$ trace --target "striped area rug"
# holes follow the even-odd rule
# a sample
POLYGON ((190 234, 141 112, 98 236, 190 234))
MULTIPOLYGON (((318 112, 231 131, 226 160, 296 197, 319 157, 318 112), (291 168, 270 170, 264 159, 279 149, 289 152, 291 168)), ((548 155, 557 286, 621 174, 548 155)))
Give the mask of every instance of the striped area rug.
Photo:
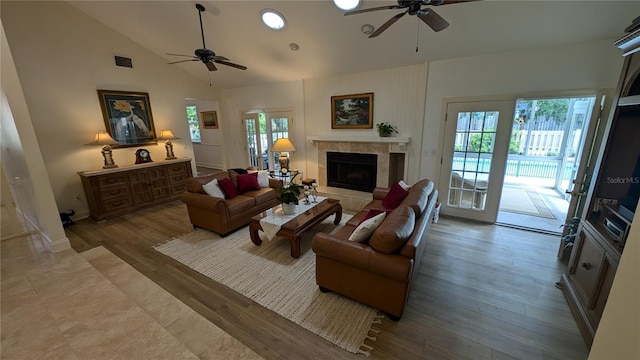
MULTIPOLYGON (((381 324, 383 318, 375 309, 333 293, 321 293, 315 282, 315 255, 310 248, 311 238, 317 232, 333 232, 337 227, 332 223, 334 216, 330 217, 303 236, 301 244, 301 256, 297 259, 291 258, 288 240, 277 237, 272 241, 264 240, 261 246, 254 245, 249 238, 248 227, 241 229, 223 238, 214 233, 201 229, 192 232, 155 247, 155 249, 219 283, 223 284, 347 351, 369 355, 377 330, 371 328, 373 324, 381 324), (365 339, 369 339, 369 344, 365 344, 365 339)), ((347 215, 342 218, 342 224, 351 216, 347 215)))

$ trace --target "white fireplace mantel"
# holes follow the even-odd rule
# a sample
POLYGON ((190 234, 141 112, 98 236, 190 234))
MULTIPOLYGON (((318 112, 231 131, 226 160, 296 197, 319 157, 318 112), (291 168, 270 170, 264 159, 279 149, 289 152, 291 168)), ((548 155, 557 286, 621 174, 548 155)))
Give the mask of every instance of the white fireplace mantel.
POLYGON ((406 144, 410 143, 411 137, 384 137, 366 136, 336 135, 332 134, 330 135, 323 135, 307 136, 307 141, 314 142, 354 142, 377 143, 389 143, 406 144))

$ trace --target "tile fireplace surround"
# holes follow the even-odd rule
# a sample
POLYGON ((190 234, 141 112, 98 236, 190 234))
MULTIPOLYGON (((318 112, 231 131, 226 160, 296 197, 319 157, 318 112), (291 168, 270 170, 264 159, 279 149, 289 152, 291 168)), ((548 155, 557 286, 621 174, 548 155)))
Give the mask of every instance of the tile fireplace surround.
POLYGON ((327 187, 327 152, 362 153, 377 155, 376 187, 389 187, 390 169, 396 168, 393 162, 404 161, 407 155, 405 150, 395 151, 396 147, 404 148, 404 142, 376 141, 341 141, 318 139, 312 139, 317 143, 318 159, 318 182, 320 186, 320 192, 326 195, 339 198, 345 209, 351 209, 358 210, 371 200, 371 193, 332 187, 327 187), (402 154, 400 161, 397 157, 392 157, 390 153, 397 153, 402 154))

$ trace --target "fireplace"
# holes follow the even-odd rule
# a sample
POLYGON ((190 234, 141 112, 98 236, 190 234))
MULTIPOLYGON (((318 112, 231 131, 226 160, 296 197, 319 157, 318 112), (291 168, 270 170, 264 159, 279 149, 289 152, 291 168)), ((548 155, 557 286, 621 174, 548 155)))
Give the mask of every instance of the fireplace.
POLYGON ((372 192, 376 186, 377 166, 377 154, 352 153, 334 152, 327 152, 327 186, 336 187, 361 191, 372 192))

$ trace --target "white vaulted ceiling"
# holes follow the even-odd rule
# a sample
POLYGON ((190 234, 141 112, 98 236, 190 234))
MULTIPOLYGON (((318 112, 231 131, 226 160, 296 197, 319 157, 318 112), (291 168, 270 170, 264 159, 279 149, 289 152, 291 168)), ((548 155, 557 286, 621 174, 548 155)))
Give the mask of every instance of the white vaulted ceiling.
MULTIPOLYGON (((202 14, 207 47, 233 62, 247 66, 249 70, 243 71, 221 65, 211 75, 212 84, 220 89, 320 77, 400 66, 444 59, 533 48, 541 48, 579 42, 617 38, 624 34, 624 29, 640 12, 639 1, 481 1, 435 7, 436 11, 452 25, 437 34, 414 16, 406 15, 378 37, 370 39, 359 30, 367 22, 377 28, 401 10, 385 10, 349 16, 345 16, 330 0, 317 1, 197 1, 207 9, 202 14), (266 8, 275 9, 286 17, 287 27, 279 31, 270 30, 260 21, 260 11, 266 8), (299 51, 291 51, 289 43, 298 43, 299 51)), ((195 1, 77 1, 70 4, 170 61, 181 60, 165 53, 191 54, 202 45, 195 1)), ((188 62, 176 65, 196 76, 209 81, 208 71, 202 62, 188 62)), ((397 3, 393 1, 364 1, 360 9, 397 3)))

